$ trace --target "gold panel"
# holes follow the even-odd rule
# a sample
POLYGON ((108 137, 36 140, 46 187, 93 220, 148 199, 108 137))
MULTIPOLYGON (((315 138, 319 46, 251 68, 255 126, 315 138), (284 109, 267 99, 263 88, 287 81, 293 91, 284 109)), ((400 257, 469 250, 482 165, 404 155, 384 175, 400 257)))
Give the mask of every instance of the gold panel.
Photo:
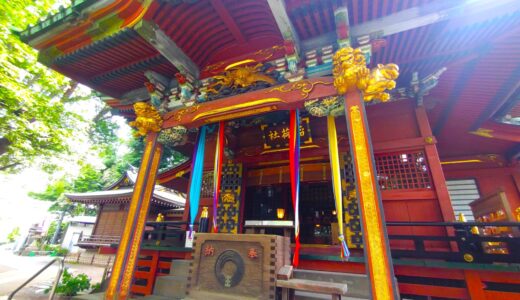
POLYGON ((233 105, 228 106, 219 108, 197 114, 192 120, 193 121, 203 118, 220 114, 223 114, 228 112, 232 112, 236 110, 250 108, 257 106, 266 104, 281 103, 285 103, 285 101, 279 98, 264 98, 266 99, 261 99, 233 105))
POLYGON ((368 254, 371 266, 373 279, 372 283, 373 287, 374 299, 390 299, 392 294, 390 288, 392 285, 389 267, 386 262, 388 255, 385 250, 384 234, 382 230, 383 225, 379 216, 380 207, 378 207, 377 198, 375 191, 376 187, 370 163, 370 158, 367 146, 368 142, 365 137, 366 132, 359 106, 355 105, 350 108, 350 121, 352 130, 353 140, 352 148, 355 155, 355 161, 358 174, 359 188, 361 196, 360 203, 363 208, 363 221, 366 227, 365 234, 365 238, 368 254))

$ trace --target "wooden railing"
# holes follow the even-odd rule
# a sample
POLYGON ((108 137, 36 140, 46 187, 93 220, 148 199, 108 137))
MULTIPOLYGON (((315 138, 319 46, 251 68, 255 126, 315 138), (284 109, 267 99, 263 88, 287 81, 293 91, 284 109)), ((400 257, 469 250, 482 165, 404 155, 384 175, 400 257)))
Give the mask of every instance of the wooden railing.
MULTIPOLYGON (((143 238, 143 247, 184 247, 185 238, 186 230, 188 223, 180 221, 166 221, 162 222, 147 222, 145 232, 143 238)), ((197 229, 199 223, 195 223, 195 232, 197 229)))
POLYGON ((84 235, 82 236, 81 236, 77 243, 78 246, 109 246, 113 244, 118 244, 120 240, 120 236, 114 236, 92 235, 84 235))
POLYGON ((87 252, 80 252, 76 253, 70 253, 65 256, 65 262, 70 263, 74 263, 88 265, 94 265, 98 266, 107 267, 112 265, 114 260, 115 255, 107 255, 95 253, 87 252))
POLYGON ((446 228, 450 227, 454 228, 455 236, 437 235, 393 234, 388 235, 390 242, 408 242, 411 246, 404 249, 397 247, 392 247, 392 256, 395 258, 410 258, 441 259, 451 261, 458 261, 488 263, 500 262, 513 263, 520 263, 520 237, 512 235, 496 236, 485 235, 481 234, 485 229, 501 227, 510 227, 512 232, 517 232, 520 227, 520 222, 387 222, 387 228, 392 228, 399 227, 412 229, 427 228, 446 228), (449 250, 443 251, 435 250, 435 244, 440 245, 445 244, 449 250), (449 244, 454 244, 457 246, 449 248, 449 244))
MULTIPOLYGON (((489 263, 499 262, 520 263, 520 237, 516 236, 490 236, 476 233, 476 227, 482 233, 486 229, 500 227, 509 227, 517 233, 520 228, 520 222, 495 222, 491 223, 475 222, 386 222, 390 233, 389 237, 393 258, 407 258, 440 259, 450 261, 459 261, 489 263), (451 236, 444 234, 449 226, 454 229, 455 235, 451 236), (392 231, 400 231, 404 234, 392 234, 392 231), (413 232, 427 232, 427 234, 413 234, 413 232), (399 248, 399 243, 406 246, 399 248), (397 228, 398 227, 402 230, 391 230, 397 228), (403 232, 410 232, 409 235, 403 232)), ((148 222, 143 239, 143 247, 148 248, 183 248, 185 239, 187 222, 148 222)))

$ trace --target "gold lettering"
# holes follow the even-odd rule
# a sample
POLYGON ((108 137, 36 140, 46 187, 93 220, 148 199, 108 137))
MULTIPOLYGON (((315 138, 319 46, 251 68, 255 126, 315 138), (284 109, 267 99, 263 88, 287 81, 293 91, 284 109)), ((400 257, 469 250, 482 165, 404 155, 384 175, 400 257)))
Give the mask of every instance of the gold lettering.
POLYGON ((280 137, 280 136, 278 132, 279 131, 274 130, 270 130, 272 131, 269 131, 269 137, 271 141, 275 139, 281 138, 280 137))

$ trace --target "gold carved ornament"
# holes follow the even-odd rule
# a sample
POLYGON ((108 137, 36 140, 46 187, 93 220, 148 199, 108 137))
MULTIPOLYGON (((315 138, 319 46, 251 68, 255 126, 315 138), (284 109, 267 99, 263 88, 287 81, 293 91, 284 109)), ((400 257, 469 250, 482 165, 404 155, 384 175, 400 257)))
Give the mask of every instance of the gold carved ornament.
POLYGON ((399 67, 395 64, 379 64, 371 72, 366 66, 365 56, 360 49, 354 49, 350 47, 346 47, 338 50, 333 57, 333 68, 334 84, 339 94, 344 94, 351 90, 357 89, 363 92, 364 101, 371 101, 375 99, 385 102, 390 99, 390 95, 384 91, 394 89, 396 85, 395 82, 399 74, 399 67))
POLYGON ((259 63, 253 66, 242 65, 227 69, 225 73, 222 75, 213 76, 214 82, 207 86, 207 93, 218 94, 224 88, 245 88, 250 86, 258 82, 266 82, 273 85, 276 81, 272 78, 266 75, 261 73, 260 70, 264 65, 259 63))
POLYGON ((225 192, 227 193, 223 193, 221 197, 222 203, 235 203, 235 195, 233 193, 225 192))
POLYGON ((479 136, 489 138, 493 138, 493 130, 491 129, 482 128, 478 128, 478 129, 474 131, 470 131, 469 133, 479 136))
POLYGON ((150 131, 155 132, 160 132, 163 121, 162 118, 157 110, 151 105, 145 102, 138 102, 133 105, 136 116, 135 121, 130 122, 129 125, 136 128, 138 131, 133 134, 136 136, 146 136, 150 131))
MULTIPOLYGON (((269 48, 257 50, 254 54, 256 56, 260 56, 260 58, 254 59, 247 59, 237 62, 229 63, 226 67, 226 69, 231 69, 235 64, 235 66, 243 63, 244 61, 253 62, 260 60, 263 61, 267 60, 274 56, 274 55, 276 51, 280 51, 285 49, 284 46, 280 45, 276 45, 274 46, 269 48)), ((207 66, 202 70, 205 72, 212 72, 217 70, 225 65, 226 64, 225 60, 217 63, 207 66)))
POLYGON ((317 84, 329 85, 332 83, 328 82, 319 81, 301 80, 303 81, 298 81, 291 84, 282 85, 271 89, 267 92, 269 93, 274 91, 278 91, 284 93, 295 91, 300 91, 302 98, 305 99, 307 98, 317 84))
POLYGON ((263 60, 267 60, 271 58, 274 54, 275 52, 280 50, 280 51, 285 49, 285 47, 281 45, 272 46, 274 47, 259 50, 253 54, 263 57, 262 58, 263 60))
POLYGON ((200 104, 198 104, 184 108, 179 109, 175 111, 174 111, 173 115, 171 115, 165 120, 168 120, 172 118, 176 121, 180 122, 185 114, 190 114, 198 111, 201 106, 200 104))

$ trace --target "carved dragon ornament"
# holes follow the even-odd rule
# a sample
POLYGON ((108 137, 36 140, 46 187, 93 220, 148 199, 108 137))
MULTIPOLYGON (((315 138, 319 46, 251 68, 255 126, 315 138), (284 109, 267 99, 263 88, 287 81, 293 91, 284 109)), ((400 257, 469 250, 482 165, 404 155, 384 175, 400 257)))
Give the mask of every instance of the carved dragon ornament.
POLYGON ((364 101, 371 101, 377 99, 384 103, 390 99, 390 95, 384 91, 394 89, 396 85, 395 80, 399 75, 399 67, 395 64, 379 64, 371 72, 366 66, 365 56, 360 49, 354 49, 350 47, 345 47, 338 50, 333 57, 333 66, 334 85, 339 94, 344 94, 353 89, 357 89, 363 92, 364 101))
POLYGON ((136 128, 138 130, 133 134, 136 136, 146 136, 148 132, 160 132, 163 121, 159 113, 155 107, 145 102, 138 102, 133 105, 136 116, 135 121, 130 122, 129 125, 136 128))

